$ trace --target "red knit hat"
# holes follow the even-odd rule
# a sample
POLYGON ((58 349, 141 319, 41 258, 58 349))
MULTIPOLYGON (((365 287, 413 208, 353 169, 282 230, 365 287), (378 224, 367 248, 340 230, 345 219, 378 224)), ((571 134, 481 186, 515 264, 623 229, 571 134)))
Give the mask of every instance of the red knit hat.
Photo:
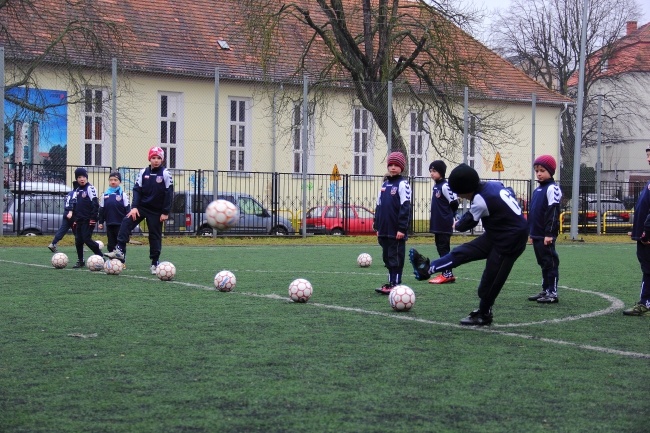
POLYGON ((396 164, 399 168, 400 166, 401 171, 404 171, 406 165, 406 161, 404 155, 400 152, 393 152, 389 154, 387 161, 387 165, 396 164))
POLYGON ((541 155, 534 160, 533 166, 537 165, 541 165, 543 167, 548 171, 551 176, 554 176, 556 169, 556 162, 554 158, 550 155, 541 155))
POLYGON ((155 146, 157 147, 154 147, 150 148, 148 155, 148 160, 150 161, 153 156, 158 156, 162 159, 164 160, 164 151, 162 148, 155 146))

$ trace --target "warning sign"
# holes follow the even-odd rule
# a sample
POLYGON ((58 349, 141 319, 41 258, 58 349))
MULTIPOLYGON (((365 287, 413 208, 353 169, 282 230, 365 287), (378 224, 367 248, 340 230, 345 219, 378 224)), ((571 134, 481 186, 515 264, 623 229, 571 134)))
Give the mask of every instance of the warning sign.
POLYGON ((504 167, 503 164, 502 159, 499 152, 497 152, 495 158, 494 162, 492 166, 492 171, 495 172, 500 172, 504 171, 504 167))
POLYGON ((338 168, 336 164, 335 164, 332 171, 330 179, 332 180, 330 181, 339 181, 341 180, 341 176, 338 168))

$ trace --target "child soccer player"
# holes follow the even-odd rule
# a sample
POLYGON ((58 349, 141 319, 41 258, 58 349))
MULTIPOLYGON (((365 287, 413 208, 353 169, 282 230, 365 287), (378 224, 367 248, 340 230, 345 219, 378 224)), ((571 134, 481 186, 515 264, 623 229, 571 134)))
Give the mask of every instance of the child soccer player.
MULTIPOLYGON (((641 267, 642 277, 640 296, 639 301, 630 308, 623 311, 623 314, 629 316, 650 316, 650 182, 647 182, 645 187, 642 191, 636 204, 634 212, 634 219, 631 234, 631 239, 637 241, 636 255, 641 267)), ((649 165, 650 163, 650 146, 646 150, 646 158, 649 165)))
POLYGON ((173 194, 173 178, 168 169, 163 166, 164 152, 161 147, 152 147, 148 154, 149 166, 142 169, 139 173, 133 189, 133 199, 131 209, 122 220, 115 249, 105 255, 110 258, 125 259, 126 247, 131 232, 142 220, 146 219, 149 232, 149 238, 151 266, 150 268, 151 274, 155 274, 162 248, 162 224, 168 217, 170 211, 173 194))
POLYGON ((388 173, 382 185, 377 201, 374 220, 374 228, 377 232, 378 242, 382 248, 382 256, 384 264, 388 271, 388 282, 374 291, 387 296, 393 287, 401 283, 402 274, 405 258, 405 245, 411 217, 411 190, 407 179, 400 176, 406 165, 406 160, 402 152, 393 152, 388 156, 387 165, 388 173))
POLYGON ((53 253, 58 252, 57 244, 67 233, 73 226, 74 219, 73 218, 73 211, 76 198, 75 194, 78 184, 75 179, 73 182, 73 189, 67 193, 64 204, 64 211, 61 225, 55 234, 51 242, 48 246, 48 249, 53 253))
MULTIPOLYGON (((430 225, 430 232, 434 233, 435 245, 440 258, 450 252, 450 241, 453 231, 454 217, 459 205, 456 194, 452 192, 445 177, 447 165, 441 160, 436 160, 431 163, 429 167, 430 176, 434 182, 432 193, 430 225)), ((456 279, 451 268, 441 274, 429 280, 429 284, 438 284, 453 283, 456 279)), ((409 253, 409 258, 412 264, 414 255, 418 254, 416 249, 411 249, 409 253)), ((414 271, 417 280, 419 278, 419 273, 414 271)))
POLYGON ((81 268, 85 267, 85 263, 83 255, 83 248, 84 244, 88 246, 95 255, 103 255, 98 244, 92 240, 92 234, 94 230, 98 216, 99 203, 96 191, 93 185, 88 182, 88 174, 85 168, 80 167, 75 170, 75 176, 78 186, 75 192, 76 200, 74 206, 73 214, 75 231, 75 243, 78 259, 73 268, 81 268))
POLYGON ((557 286, 559 275, 559 257, 555 248, 555 241, 559 233, 560 200, 563 194, 553 178, 556 167, 556 160, 551 155, 542 155, 535 159, 533 165, 539 186, 534 190, 529 209, 528 220, 529 228, 536 259, 542 270, 542 290, 537 294, 530 296, 528 300, 546 304, 558 303, 557 286))
MULTIPOLYGON (((99 229, 103 229, 105 222, 108 242, 107 247, 109 252, 113 251, 117 244, 117 239, 121 224, 130 209, 128 197, 121 187, 121 174, 117 171, 112 171, 109 175, 109 186, 104 193, 102 203, 99 210, 99 229)), ((123 257, 122 264, 126 260, 123 257)))
POLYGON ((462 164, 453 169, 448 179, 450 188, 462 198, 470 199, 470 209, 455 224, 455 229, 462 232, 472 229, 482 220, 484 233, 471 241, 456 247, 444 256, 431 263, 427 272, 419 264, 420 259, 429 260, 421 256, 414 258, 414 268, 423 274, 421 279, 428 278, 431 274, 444 271, 473 261, 486 259, 486 264, 478 287, 479 307, 460 321, 461 325, 479 326, 490 325, 493 320, 492 307, 504 284, 517 258, 524 252, 528 238, 528 226, 514 194, 500 182, 492 181, 481 182, 478 174, 470 165, 462 164))

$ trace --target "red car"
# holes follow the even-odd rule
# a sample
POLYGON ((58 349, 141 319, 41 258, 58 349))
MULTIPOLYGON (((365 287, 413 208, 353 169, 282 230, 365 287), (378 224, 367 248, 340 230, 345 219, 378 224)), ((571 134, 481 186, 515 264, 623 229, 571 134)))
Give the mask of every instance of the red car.
POLYGON ((307 233, 340 235, 349 234, 374 234, 373 225, 374 213, 365 207, 357 206, 347 206, 334 205, 330 206, 321 206, 312 208, 307 212, 306 219, 307 233), (347 213, 347 224, 345 219, 344 212, 347 213))

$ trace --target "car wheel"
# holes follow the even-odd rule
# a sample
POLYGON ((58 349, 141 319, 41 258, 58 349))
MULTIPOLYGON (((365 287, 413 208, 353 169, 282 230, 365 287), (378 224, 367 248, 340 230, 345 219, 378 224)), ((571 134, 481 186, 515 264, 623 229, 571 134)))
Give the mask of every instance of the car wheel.
POLYGON ((275 226, 277 227, 273 227, 270 232, 271 235, 280 236, 284 236, 288 235, 288 231, 285 227, 281 226, 275 226))
POLYGON ((22 232, 22 235, 27 236, 35 236, 42 235, 42 233, 35 229, 27 229, 22 232))
POLYGON ((197 233, 197 236, 206 237, 212 237, 213 235, 213 228, 208 226, 204 226, 199 229, 197 233))
POLYGON ((338 228, 335 228, 331 230, 331 235, 338 236, 344 235, 344 231, 342 229, 338 228))

